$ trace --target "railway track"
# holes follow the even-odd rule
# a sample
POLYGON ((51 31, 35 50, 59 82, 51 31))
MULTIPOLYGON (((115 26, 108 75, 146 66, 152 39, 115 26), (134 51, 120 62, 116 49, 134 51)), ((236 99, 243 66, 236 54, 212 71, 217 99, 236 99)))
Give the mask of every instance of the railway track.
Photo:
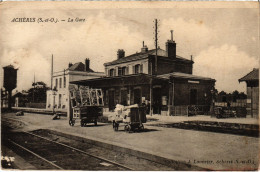
POLYGON ((34 156, 39 161, 36 163, 37 168, 44 169, 72 170, 118 170, 122 171, 125 170, 130 171, 134 169, 110 160, 91 154, 87 152, 71 146, 52 140, 43 137, 29 132, 20 132, 12 135, 12 139, 8 139, 7 141, 9 145, 16 150, 19 149, 17 153, 30 159, 34 156), (37 164, 41 164, 41 166, 37 165, 37 164))
POLYGON ((112 145, 100 143, 88 139, 51 130, 43 129, 36 130, 29 132, 21 131, 22 127, 20 123, 22 121, 11 119, 13 120, 3 120, 2 127, 2 144, 4 145, 23 158, 27 162, 35 166, 37 170, 100 170, 119 171, 144 170, 154 171, 164 170, 168 171, 177 170, 202 170, 202 169, 185 163, 158 158, 152 155, 148 157, 140 155, 140 153, 133 152, 129 149, 126 150, 112 145), (10 125, 11 121, 15 122, 15 125, 10 125))

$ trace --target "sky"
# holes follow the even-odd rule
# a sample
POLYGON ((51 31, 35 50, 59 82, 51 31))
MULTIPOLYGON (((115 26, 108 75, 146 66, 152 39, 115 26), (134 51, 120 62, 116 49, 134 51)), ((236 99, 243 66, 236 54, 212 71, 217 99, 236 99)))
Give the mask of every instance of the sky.
MULTIPOLYGON (((51 71, 51 56, 54 55, 54 71, 60 71, 66 69, 69 63, 84 62, 85 58, 90 58, 90 67, 95 71, 103 72, 104 68, 103 63, 117 59, 116 54, 118 49, 125 49, 126 56, 140 51, 143 40, 149 49, 154 49, 154 18, 158 19, 159 23, 159 45, 161 49, 165 49, 165 43, 170 37, 170 30, 174 30, 173 35, 174 39, 177 44, 177 55, 181 56, 188 59, 193 55, 194 63, 192 74, 216 79, 216 90, 230 92, 237 90, 241 92, 246 92, 246 83, 238 83, 238 79, 249 73, 252 69, 259 67, 259 11, 256 5, 240 4, 239 8, 231 6, 211 6, 203 7, 182 5, 181 8, 178 4, 161 7, 154 5, 140 4, 128 6, 124 5, 117 8, 113 6, 99 6, 98 4, 93 7, 83 3, 79 3, 60 5, 56 4, 43 8, 44 4, 32 4, 29 6, 23 3, 21 4, 9 4, 0 6, 0 27, 1 31, 0 40, 0 61, 1 67, 11 64, 18 68, 18 78, 16 90, 30 89, 35 73, 36 81, 42 81, 50 85, 51 71), (60 21, 56 23, 47 22, 45 23, 31 22, 10 22, 15 18, 54 18, 60 21), (76 18, 85 19, 85 22, 68 22, 68 18, 76 20, 76 18), (65 22, 61 22, 64 18, 65 22)), ((2 84, 3 78, 3 70, 1 70, 0 77, 2 84)))

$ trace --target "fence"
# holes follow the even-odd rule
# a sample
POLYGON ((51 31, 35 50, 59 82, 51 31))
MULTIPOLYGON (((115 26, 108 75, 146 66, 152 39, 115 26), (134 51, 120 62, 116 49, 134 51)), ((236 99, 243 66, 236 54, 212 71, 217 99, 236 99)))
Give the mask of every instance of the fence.
MULTIPOLYGON (((246 107, 246 102, 230 102, 230 107, 246 107)), ((227 107, 227 102, 215 102, 215 106, 226 107, 227 107)))
POLYGON ((46 103, 25 103, 25 106, 31 108, 36 108, 45 109, 46 107, 46 103))
POLYGON ((183 116, 200 115, 208 115, 210 110, 210 106, 204 105, 183 105, 179 106, 169 106, 170 117, 171 116, 183 116))

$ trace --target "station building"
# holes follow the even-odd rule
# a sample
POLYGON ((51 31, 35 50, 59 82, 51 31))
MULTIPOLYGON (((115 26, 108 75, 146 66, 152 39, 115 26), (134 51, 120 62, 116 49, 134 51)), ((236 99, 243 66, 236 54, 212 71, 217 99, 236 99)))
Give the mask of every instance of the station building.
POLYGON ((70 101, 69 100, 69 89, 72 85, 69 83, 73 81, 92 79, 97 78, 105 75, 104 74, 103 72, 94 72, 90 67, 90 61, 89 59, 85 59, 85 65, 81 62, 75 63, 76 64, 69 63, 68 68, 63 71, 55 72, 53 74, 52 79, 53 87, 52 89, 47 91, 46 108, 48 110, 53 110, 54 107, 56 111, 67 112, 69 105, 70 101))
POLYGON ((191 105, 209 106, 212 98, 211 93, 214 88, 215 83, 215 79, 192 75, 194 62, 191 55, 191 59, 186 59, 180 56, 176 55, 176 43, 173 39, 166 41, 165 50, 159 48, 155 49, 149 50, 147 46, 143 44, 141 51, 125 57, 125 51, 121 49, 118 50, 117 57, 114 61, 108 62, 104 64, 106 77, 70 82, 78 85, 83 85, 95 88, 101 88, 104 93, 104 100, 105 104, 104 111, 110 111, 114 110, 116 104, 130 105, 135 104, 145 104, 152 107, 152 111, 154 114, 171 115, 187 114, 187 108, 191 105))
POLYGON ((249 115, 252 117, 258 118, 259 116, 259 69, 254 68, 253 70, 243 77, 239 79, 239 82, 246 82, 247 86, 247 115, 249 115))

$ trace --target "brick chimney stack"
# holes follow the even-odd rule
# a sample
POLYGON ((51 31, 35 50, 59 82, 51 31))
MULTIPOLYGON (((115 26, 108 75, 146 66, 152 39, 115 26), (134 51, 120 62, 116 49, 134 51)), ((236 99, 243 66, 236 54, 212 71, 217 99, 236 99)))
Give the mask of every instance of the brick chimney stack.
POLYGON ((73 64, 71 62, 68 64, 68 68, 70 68, 73 64))
POLYGON ((117 59, 119 59, 125 57, 125 51, 122 49, 118 49, 117 54, 117 59))
POLYGON ((85 71, 89 71, 90 67, 90 62, 89 58, 86 58, 85 61, 85 71))
POLYGON ((173 30, 171 30, 171 40, 168 40, 166 43, 166 50, 167 56, 172 58, 176 58, 176 44, 174 40, 173 39, 173 30))
POLYGON ((141 49, 141 53, 144 53, 148 51, 148 47, 144 44, 144 40, 143 43, 143 47, 141 49))

